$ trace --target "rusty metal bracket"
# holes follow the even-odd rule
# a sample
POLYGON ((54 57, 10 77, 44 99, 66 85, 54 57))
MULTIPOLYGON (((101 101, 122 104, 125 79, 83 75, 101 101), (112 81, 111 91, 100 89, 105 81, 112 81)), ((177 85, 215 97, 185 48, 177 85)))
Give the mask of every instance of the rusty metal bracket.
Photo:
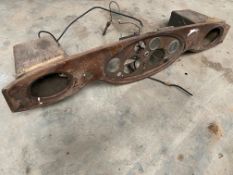
POLYGON ((3 89, 2 92, 10 108, 14 112, 22 111, 51 104, 61 100, 77 92, 86 85, 96 80, 100 80, 114 84, 120 84, 131 83, 149 77, 171 65, 181 54, 187 51, 198 52, 214 47, 223 41, 230 27, 222 20, 212 18, 190 10, 172 11, 168 25, 173 27, 164 28, 154 32, 147 33, 104 46, 96 48, 80 54, 69 56, 62 49, 55 41, 49 38, 42 38, 25 43, 19 44, 14 46, 14 53, 16 70, 17 76, 16 80, 3 89))

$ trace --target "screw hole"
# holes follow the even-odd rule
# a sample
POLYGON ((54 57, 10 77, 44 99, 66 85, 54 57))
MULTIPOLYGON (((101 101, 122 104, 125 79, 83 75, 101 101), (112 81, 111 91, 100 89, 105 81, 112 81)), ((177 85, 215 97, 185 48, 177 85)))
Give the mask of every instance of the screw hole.
POLYGON ((209 45, 215 41, 220 37, 221 32, 220 28, 215 28, 213 29, 207 33, 207 34, 204 39, 203 44, 204 46, 208 46, 209 45))

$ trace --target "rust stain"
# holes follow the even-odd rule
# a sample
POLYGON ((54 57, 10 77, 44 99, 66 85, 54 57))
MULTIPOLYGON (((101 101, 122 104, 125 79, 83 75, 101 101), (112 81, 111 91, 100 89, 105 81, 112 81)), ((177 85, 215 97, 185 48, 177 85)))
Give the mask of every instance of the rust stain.
POLYGON ((223 72, 223 74, 226 79, 229 83, 233 83, 233 70, 231 68, 227 68, 223 67, 221 63, 217 62, 213 62, 208 60, 207 57, 203 56, 202 56, 201 60, 203 61, 201 62, 210 68, 215 70, 219 72, 223 72))
POLYGON ((211 123, 210 123, 208 127, 208 129, 212 134, 218 138, 222 137, 223 136, 223 132, 221 127, 220 126, 220 125, 215 122, 211 123))
POLYGON ((221 153, 220 154, 219 152, 218 157, 220 160, 223 156, 223 154, 221 153))
POLYGON ((184 160, 184 155, 183 154, 179 154, 177 157, 177 160, 182 161, 184 160))

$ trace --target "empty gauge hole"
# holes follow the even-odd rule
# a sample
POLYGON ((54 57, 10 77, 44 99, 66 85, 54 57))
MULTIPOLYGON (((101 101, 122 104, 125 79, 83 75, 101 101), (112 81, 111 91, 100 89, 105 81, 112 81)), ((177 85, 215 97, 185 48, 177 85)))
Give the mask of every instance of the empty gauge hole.
POLYGON ((165 61, 166 63, 167 59, 164 59, 165 55, 165 53, 164 49, 155 49, 157 50, 153 51, 149 59, 150 64, 155 65, 155 64, 159 64, 161 61, 165 61))
POLYGON ((120 59, 118 58, 113 58, 108 62, 107 67, 107 71, 111 73, 113 73, 117 72, 120 67, 120 59))
POLYGON ((136 56, 135 56, 131 58, 126 60, 124 64, 124 73, 129 74, 134 72, 139 68, 141 63, 140 62, 138 59, 140 59, 136 56))
POLYGON ((168 53, 171 54, 175 54, 173 53, 177 52, 177 50, 178 50, 180 46, 180 42, 178 40, 175 40, 171 41, 171 42, 168 47, 168 53))
POLYGON ((51 73, 53 74, 49 74, 42 77, 33 82, 30 88, 31 95, 35 97, 47 97, 55 95, 68 87, 70 83, 70 78, 67 77, 69 76, 63 73, 51 73))
POLYGON ((150 50, 154 50, 158 48, 159 48, 160 44, 160 38, 158 37, 151 39, 149 43, 149 46, 150 50))
POLYGON ((207 34, 204 39, 203 44, 205 46, 206 46, 212 43, 217 40, 220 36, 221 32, 220 28, 215 28, 213 29, 209 32, 207 34))

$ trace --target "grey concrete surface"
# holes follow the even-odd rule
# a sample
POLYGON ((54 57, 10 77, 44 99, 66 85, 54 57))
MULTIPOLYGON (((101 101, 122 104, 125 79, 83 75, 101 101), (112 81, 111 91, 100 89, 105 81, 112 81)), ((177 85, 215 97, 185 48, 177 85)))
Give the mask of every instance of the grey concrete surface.
MULTIPOLYGON (((121 86, 114 86, 101 82, 91 84, 74 96, 56 104, 47 107, 19 113, 11 113, 3 97, 0 97, 0 175, 114 175, 118 174, 133 175, 145 174, 150 175, 233 175, 233 61, 232 33, 231 29, 224 43, 210 50, 198 54, 184 55, 175 63, 167 69, 153 76, 169 82, 180 84, 188 89, 193 93, 194 97, 189 97, 176 89, 167 87, 147 79, 139 82, 121 86)), ((66 0, 30 0, 24 1, 0 0, 0 17, 1 21, 0 34, 0 88, 4 87, 13 80, 15 75, 12 48, 14 44, 37 38, 37 32, 42 29, 48 30, 58 35, 68 22, 89 8, 95 5, 108 6, 109 1, 93 0, 66 0)), ((175 9, 192 9, 208 15, 224 19, 233 26, 233 0, 176 0, 160 1, 156 0, 136 1, 131 0, 127 1, 118 1, 122 10, 134 15, 143 20, 145 24, 144 32, 150 31, 164 25, 168 19, 171 11, 175 9)), ((121 26, 113 25, 105 37, 100 36, 108 18, 108 13, 98 11, 90 14, 72 27, 62 40, 62 45, 69 54, 76 53, 117 40, 120 34, 125 34, 126 30, 121 26)))

